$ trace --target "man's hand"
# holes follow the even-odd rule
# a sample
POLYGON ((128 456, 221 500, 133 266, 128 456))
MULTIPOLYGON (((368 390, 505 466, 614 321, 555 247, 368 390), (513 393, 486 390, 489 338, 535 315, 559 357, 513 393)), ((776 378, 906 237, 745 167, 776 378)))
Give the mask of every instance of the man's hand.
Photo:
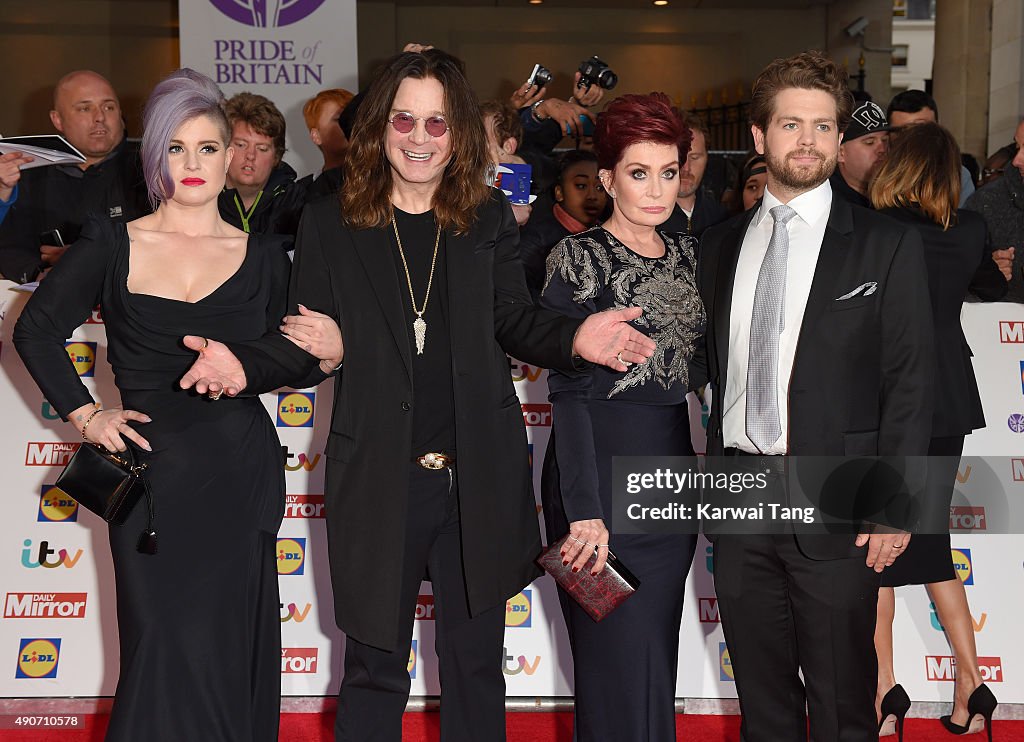
POLYGON ((22 165, 32 162, 34 158, 19 152, 11 152, 0 156, 0 200, 5 202, 9 200, 17 183, 20 179, 22 165))
POLYGON ((529 220, 532 210, 532 206, 528 204, 510 204, 518 226, 523 227, 529 220))
POLYGON ((573 98, 582 106, 592 106, 597 104, 604 97, 604 90, 599 85, 593 84, 581 89, 578 84, 582 74, 578 71, 574 74, 573 89, 573 98))
POLYGON ((1008 282, 1012 279, 1013 260, 1015 249, 1013 246, 1007 248, 995 250, 991 252, 992 258, 999 268, 1008 282))
POLYGON ((525 83, 522 87, 514 91, 510 98, 510 103, 516 110, 531 106, 544 98, 547 91, 547 87, 538 88, 537 84, 525 83))
POLYGON ((63 246, 41 245, 40 250, 41 263, 51 267, 55 265, 66 251, 68 246, 63 246))
POLYGON ((542 120, 550 118, 558 123, 563 133, 579 138, 582 134, 579 116, 585 116, 594 122, 594 116, 585 108, 577 104, 556 99, 546 99, 535 110, 536 116, 542 120))
POLYGON ((402 50, 404 52, 412 52, 419 53, 435 48, 431 45, 427 44, 422 44, 414 42, 410 42, 405 45, 402 50))
POLYGON ((643 362, 654 354, 656 343, 645 335, 636 330, 627 323, 641 316, 643 310, 638 307, 630 307, 622 309, 602 311, 589 316, 578 329, 573 344, 573 353, 591 362, 606 366, 620 372, 626 372, 631 365, 643 362))
POLYGON ((198 358, 180 380, 179 385, 182 389, 194 388, 198 394, 209 393, 218 397, 222 392, 232 397, 237 395, 245 388, 247 383, 243 367, 238 360, 223 343, 198 336, 185 336, 182 341, 186 347, 199 353, 198 358))
POLYGON ((873 533, 860 533, 857 537, 855 542, 856 546, 861 547, 868 545, 866 560, 866 565, 880 573, 887 567, 892 565, 899 556, 903 554, 911 539, 911 534, 902 531, 884 532, 880 529, 876 529, 873 533))

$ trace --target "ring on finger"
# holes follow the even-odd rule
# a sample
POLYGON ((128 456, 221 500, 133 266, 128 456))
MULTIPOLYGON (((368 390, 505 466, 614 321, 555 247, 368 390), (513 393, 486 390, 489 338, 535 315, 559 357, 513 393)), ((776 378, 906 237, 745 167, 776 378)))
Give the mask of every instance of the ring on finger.
POLYGON ((215 392, 211 391, 207 395, 209 399, 214 401, 219 400, 223 393, 223 390, 215 392))
POLYGON ((586 542, 579 539, 574 536, 570 535, 569 538, 575 542, 581 544, 586 544, 586 542))
POLYGON ((622 350, 624 351, 619 351, 616 355, 616 360, 621 364, 629 368, 632 364, 630 362, 626 361, 622 358, 622 353, 626 351, 622 350))

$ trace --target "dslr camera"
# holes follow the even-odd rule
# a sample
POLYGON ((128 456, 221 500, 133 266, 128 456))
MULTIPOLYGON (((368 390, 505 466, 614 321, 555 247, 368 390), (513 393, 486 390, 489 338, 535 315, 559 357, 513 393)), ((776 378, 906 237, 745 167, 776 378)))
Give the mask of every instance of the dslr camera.
POLYGON ((551 81, 553 76, 549 69, 538 63, 534 67, 527 81, 527 86, 536 85, 539 89, 547 86, 551 81))
POLYGON ((611 90, 617 85, 618 77, 606 62, 595 56, 581 62, 579 69, 580 77, 576 87, 583 89, 595 84, 605 90, 611 90))

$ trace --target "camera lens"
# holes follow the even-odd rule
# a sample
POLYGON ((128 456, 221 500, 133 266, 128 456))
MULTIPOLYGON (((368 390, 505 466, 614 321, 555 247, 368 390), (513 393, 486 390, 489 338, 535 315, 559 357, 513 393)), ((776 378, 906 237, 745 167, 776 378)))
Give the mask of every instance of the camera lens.
POLYGON ((617 85, 618 77, 611 69, 605 68, 598 76, 597 83, 600 87, 606 90, 611 90, 617 85))

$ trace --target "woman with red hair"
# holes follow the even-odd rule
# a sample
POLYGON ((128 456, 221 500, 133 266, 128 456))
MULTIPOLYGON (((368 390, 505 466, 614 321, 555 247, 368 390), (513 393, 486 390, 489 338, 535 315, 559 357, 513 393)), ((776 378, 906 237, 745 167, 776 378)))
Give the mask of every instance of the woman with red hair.
POLYGON ((662 232, 658 228, 671 214, 679 188, 679 168, 689 149, 691 133, 664 93, 618 97, 598 117, 594 140, 601 182, 613 204, 613 215, 602 225, 563 239, 549 254, 541 305, 579 319, 610 308, 641 306, 644 314, 632 323, 658 344, 652 357, 621 372, 596 368, 571 376, 552 370, 548 378, 554 423, 544 464, 542 491, 549 543, 569 533, 562 550, 563 562, 596 574, 604 568, 610 549, 642 584, 634 595, 597 624, 561 590, 560 599, 574 655, 575 703, 575 738, 578 742, 636 740, 662 742, 675 739, 674 703, 679 631, 686 577, 695 550, 695 535, 629 535, 609 532, 612 503, 612 456, 692 455, 686 395, 691 385, 688 365, 705 327, 705 312, 694 281, 696 241, 690 236, 662 232))

